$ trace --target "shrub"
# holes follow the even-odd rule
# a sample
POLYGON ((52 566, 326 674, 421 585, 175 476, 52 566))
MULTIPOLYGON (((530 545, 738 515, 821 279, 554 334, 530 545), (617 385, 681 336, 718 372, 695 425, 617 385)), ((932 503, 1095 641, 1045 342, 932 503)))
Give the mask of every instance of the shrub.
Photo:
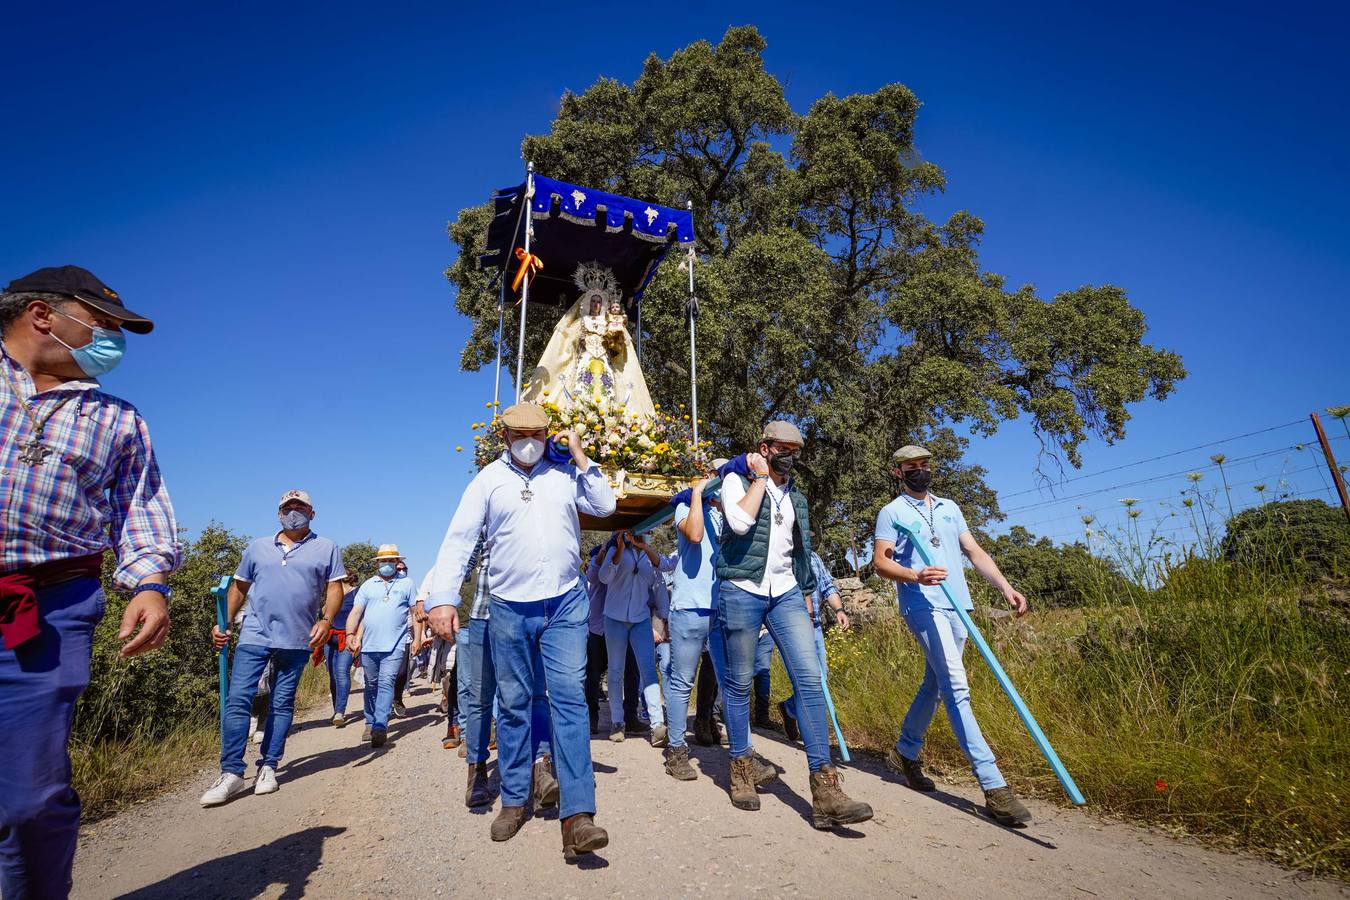
POLYGON ((1228 520, 1226 533, 1220 545, 1220 552, 1224 559, 1257 567, 1287 570, 1302 581, 1315 580, 1324 576, 1342 576, 1350 574, 1350 530, 1343 511, 1320 500, 1292 500, 1273 502, 1245 510, 1228 520))

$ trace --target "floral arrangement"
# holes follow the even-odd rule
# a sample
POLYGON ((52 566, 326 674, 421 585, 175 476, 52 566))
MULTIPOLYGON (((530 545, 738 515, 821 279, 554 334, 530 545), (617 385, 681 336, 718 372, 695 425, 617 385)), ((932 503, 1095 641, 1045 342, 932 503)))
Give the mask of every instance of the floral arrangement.
MULTIPOLYGON (((546 398, 542 405, 550 419, 550 435, 572 428, 582 441, 586 455, 605 468, 664 475, 693 477, 708 470, 711 441, 693 442, 691 417, 682 403, 675 413, 664 412, 659 404, 655 406, 656 416, 650 419, 627 412, 622 404, 609 405, 606 401, 582 396, 572 407, 564 408, 546 398)), ((497 409, 490 401, 487 406, 493 413, 491 421, 473 422, 476 464, 481 468, 499 457, 505 448, 497 409)))

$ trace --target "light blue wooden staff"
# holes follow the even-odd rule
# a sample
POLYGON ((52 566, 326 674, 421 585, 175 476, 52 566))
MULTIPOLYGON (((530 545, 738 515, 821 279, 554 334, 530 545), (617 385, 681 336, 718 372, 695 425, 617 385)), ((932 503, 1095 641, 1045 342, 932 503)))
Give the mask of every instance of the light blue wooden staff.
MULTIPOLYGON (((221 726, 223 731, 228 695, 229 673, 229 642, 218 651, 219 657, 219 711, 221 726)), ((221 632, 225 632, 228 626, 227 599, 229 586, 232 579, 228 576, 222 576, 218 585, 210 590, 216 602, 217 627, 221 632)))
MULTIPOLYGON (((996 657, 994 653, 962 604, 957 602, 944 581, 939 586, 1012 703, 1016 711, 1071 800, 1076 805, 1085 805, 1085 799, 996 657)), ((930 566, 934 564, 918 536, 919 523, 907 524, 895 521, 895 528, 907 534, 913 547, 926 565, 930 566)))
MULTIPOLYGON (((821 670, 821 685, 831 722, 840 747, 841 757, 846 762, 851 762, 851 758, 837 718, 834 704, 828 686, 825 671, 821 670)), ((629 530, 634 533, 646 533, 663 524, 674 516, 674 507, 668 506, 641 521, 629 530)), ((713 491, 720 487, 722 480, 721 476, 712 478, 704 488, 705 493, 713 491)))

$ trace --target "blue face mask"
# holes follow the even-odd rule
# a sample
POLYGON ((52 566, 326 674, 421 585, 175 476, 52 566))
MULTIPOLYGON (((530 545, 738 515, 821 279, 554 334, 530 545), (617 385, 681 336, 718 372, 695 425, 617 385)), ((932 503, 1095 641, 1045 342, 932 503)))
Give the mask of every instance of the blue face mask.
POLYGON ((394 576, 397 567, 394 564, 386 563, 381 565, 380 565, 378 570, 380 575, 387 578, 394 576))
POLYGON ((408 572, 405 570, 399 570, 397 574, 397 579, 404 579, 408 577, 408 572))
POLYGON ((86 375, 92 378, 105 374, 115 368, 121 361, 125 351, 126 343, 125 335, 120 332, 91 325, 57 310, 53 309, 55 313, 90 328, 92 335, 90 343, 80 347, 72 347, 53 334, 49 335, 55 340, 71 352, 72 358, 86 375))

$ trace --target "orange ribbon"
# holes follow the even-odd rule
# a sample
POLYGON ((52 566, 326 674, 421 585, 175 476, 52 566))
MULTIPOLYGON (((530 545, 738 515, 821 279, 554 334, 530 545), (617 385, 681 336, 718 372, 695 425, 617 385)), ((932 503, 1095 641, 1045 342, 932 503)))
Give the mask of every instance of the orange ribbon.
POLYGON ((512 291, 518 290, 527 273, 532 270, 536 271, 543 268, 543 262, 538 256, 527 252, 522 248, 516 248, 515 254, 520 263, 512 284, 512 291))

